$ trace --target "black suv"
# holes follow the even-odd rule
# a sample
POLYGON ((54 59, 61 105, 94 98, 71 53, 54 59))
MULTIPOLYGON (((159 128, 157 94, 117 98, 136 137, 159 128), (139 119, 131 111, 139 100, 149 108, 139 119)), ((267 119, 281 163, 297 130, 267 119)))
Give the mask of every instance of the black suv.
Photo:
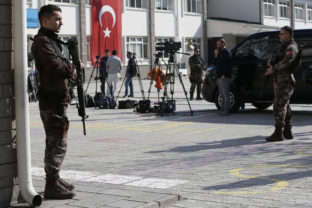
MULTIPOLYGON (((267 69, 267 62, 272 56, 276 48, 280 46, 279 37, 279 31, 275 31, 271 32, 264 32, 253 34, 245 39, 232 49, 232 82, 230 95, 231 97, 231 112, 237 112, 244 103, 251 103, 259 109, 265 109, 272 105, 272 103, 274 96, 272 78, 268 78, 264 76, 267 69)), ((311 68, 312 64, 312 30, 294 30, 294 39, 302 50, 302 60, 300 68, 295 72, 296 84, 294 93, 291 100, 291 103, 297 103, 312 104, 312 85, 307 83, 305 80, 305 72, 311 68)), ((218 91, 216 76, 214 67, 212 66, 207 69, 205 76, 202 92, 204 99, 210 102, 214 102, 219 110, 222 104, 222 99, 218 91)))

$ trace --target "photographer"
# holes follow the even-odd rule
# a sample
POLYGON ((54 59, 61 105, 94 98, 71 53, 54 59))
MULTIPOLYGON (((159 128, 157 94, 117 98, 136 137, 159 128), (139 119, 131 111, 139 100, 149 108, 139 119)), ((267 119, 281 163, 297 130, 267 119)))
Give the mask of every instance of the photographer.
POLYGON ((190 92, 190 100, 193 100, 193 96, 196 86, 197 88, 197 100, 202 100, 201 95, 201 88, 203 81, 203 72, 204 70, 202 66, 203 60, 200 55, 200 50, 197 48, 195 48, 194 53, 194 55, 189 58, 190 73, 190 77, 189 78, 191 83, 190 92))
POLYGON ((69 79, 73 79, 76 75, 76 70, 72 64, 62 55, 62 47, 57 40, 62 24, 62 11, 58 6, 52 5, 45 5, 40 10, 38 15, 41 27, 34 39, 32 47, 32 53, 34 57, 39 79, 39 104, 40 114, 43 124, 46 136, 46 145, 44 163, 45 163, 46 181, 44 193, 44 197, 48 199, 72 199, 75 195, 73 192, 74 186, 60 178, 59 172, 67 150, 67 135, 69 127, 69 122, 66 113, 69 102, 70 104, 69 85, 69 79))
POLYGON ((108 75, 107 74, 106 66, 108 58, 109 58, 109 51, 107 48, 105 51, 105 56, 102 57, 100 63, 100 72, 101 88, 102 95, 105 97, 105 82, 107 78, 108 75))
POLYGON ((132 53, 129 50, 127 53, 128 63, 126 71, 125 91, 125 95, 123 97, 134 97, 133 84, 132 79, 133 81, 133 78, 136 74, 137 73, 136 69, 136 65, 135 60, 132 53), (130 95, 128 96, 128 88, 130 85, 130 95))

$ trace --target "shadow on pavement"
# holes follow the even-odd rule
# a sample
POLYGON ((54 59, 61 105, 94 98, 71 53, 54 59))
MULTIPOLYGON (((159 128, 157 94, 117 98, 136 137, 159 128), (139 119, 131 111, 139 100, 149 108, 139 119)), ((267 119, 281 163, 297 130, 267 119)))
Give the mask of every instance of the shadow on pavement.
MULTIPOLYGON (((275 178, 276 179, 287 181, 311 177, 312 171, 312 170, 304 170, 306 171, 295 172, 280 174, 265 176, 261 176, 254 178, 226 184, 207 187, 203 188, 204 190, 211 191, 216 191, 220 190, 225 191, 225 188, 226 189, 232 192, 236 189, 249 188, 258 186, 263 186, 276 183, 278 181, 274 181, 275 178), (273 180, 269 180, 269 179, 273 179, 273 180)), ((249 191, 255 191, 255 189, 253 188, 253 189, 249 191)), ((264 189, 260 190, 257 191, 264 191, 264 189)))
POLYGON ((146 153, 152 153, 173 152, 183 153, 188 152, 194 152, 206 150, 224 149, 228 148, 237 147, 248 146, 252 145, 265 144, 265 137, 261 136, 257 136, 253 137, 249 137, 236 139, 231 139, 219 141, 201 143, 195 144, 197 145, 185 146, 181 146, 173 148, 168 150, 158 151, 152 151, 146 153))

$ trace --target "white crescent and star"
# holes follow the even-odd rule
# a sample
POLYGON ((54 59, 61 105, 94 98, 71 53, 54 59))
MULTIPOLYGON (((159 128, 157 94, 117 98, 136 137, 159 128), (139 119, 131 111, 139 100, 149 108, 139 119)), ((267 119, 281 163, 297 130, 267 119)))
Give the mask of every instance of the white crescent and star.
MULTIPOLYGON (((108 12, 112 15, 113 19, 113 24, 112 26, 113 28, 116 22, 116 15, 114 9, 110 6, 106 5, 102 7, 99 13, 99 21, 102 28, 102 15, 107 12, 108 12)), ((107 29, 103 31, 105 35, 104 34, 104 38, 107 37, 109 38, 110 36, 111 31, 108 28, 108 27, 105 28, 107 29)))

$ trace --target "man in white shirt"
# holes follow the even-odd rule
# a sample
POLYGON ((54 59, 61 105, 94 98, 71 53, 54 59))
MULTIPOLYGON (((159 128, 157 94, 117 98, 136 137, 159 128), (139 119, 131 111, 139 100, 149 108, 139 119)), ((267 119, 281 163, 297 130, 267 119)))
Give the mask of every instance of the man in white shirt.
POLYGON ((107 79, 108 85, 106 95, 108 96, 114 94, 117 88, 117 84, 120 76, 120 72, 122 68, 121 61, 117 56, 117 51, 115 50, 112 51, 112 56, 108 59, 106 64, 106 68, 108 75, 107 79))

